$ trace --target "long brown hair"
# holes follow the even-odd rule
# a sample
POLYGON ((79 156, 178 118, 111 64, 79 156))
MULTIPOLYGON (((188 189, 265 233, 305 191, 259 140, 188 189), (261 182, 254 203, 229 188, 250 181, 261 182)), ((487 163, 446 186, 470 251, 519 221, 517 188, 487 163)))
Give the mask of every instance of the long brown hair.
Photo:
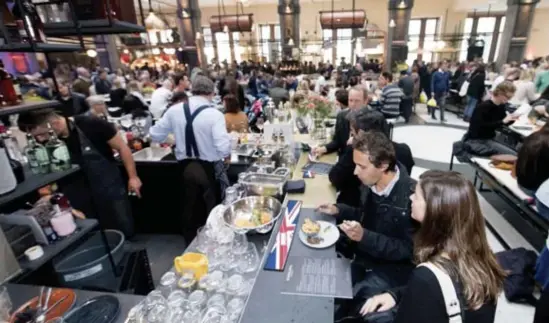
POLYGON ((463 287, 463 292, 468 307, 475 310, 487 302, 495 302, 502 288, 505 273, 498 263, 488 244, 485 231, 484 219, 479 204, 476 191, 471 182, 457 172, 439 171, 426 171, 420 178, 419 184, 423 193, 426 205, 425 217, 416 235, 414 244, 416 261, 420 263, 430 261, 447 271, 451 276, 456 274, 463 287))

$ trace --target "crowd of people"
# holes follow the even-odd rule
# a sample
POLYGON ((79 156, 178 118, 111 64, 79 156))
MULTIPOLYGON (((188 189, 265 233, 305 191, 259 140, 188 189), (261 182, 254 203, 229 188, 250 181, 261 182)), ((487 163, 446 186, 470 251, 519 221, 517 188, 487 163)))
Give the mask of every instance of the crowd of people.
MULTIPOLYGON (((336 322, 449 322, 449 317, 460 316, 462 322, 493 322, 505 275, 488 245, 483 217, 475 188, 467 178, 457 172, 427 171, 416 182, 410 175, 414 164, 413 153, 408 145, 391 141, 388 120, 402 117, 409 123, 415 105, 423 94, 436 101, 437 107, 429 107, 433 119, 438 109, 440 121, 445 122, 445 102, 453 88, 468 98, 464 118, 471 123, 462 143, 465 151, 476 155, 513 154, 517 152, 495 140, 497 129, 519 118, 508 111, 508 104, 536 103, 532 113, 539 117, 547 117, 549 112, 549 58, 545 61, 505 65, 500 74, 479 62, 456 64, 444 61, 434 65, 417 61, 408 69, 396 74, 382 71, 383 65, 373 60, 360 62, 352 66, 343 62, 339 65, 305 63, 300 66, 301 75, 283 74, 275 65, 246 62, 211 66, 207 69, 179 70, 163 68, 158 72, 148 66, 132 71, 76 68, 74 77, 58 80, 58 94, 50 88, 46 91, 62 103, 56 112, 43 115, 20 116, 20 128, 39 136, 45 122, 51 123, 64 141, 74 136, 100 148, 100 154, 108 156, 111 149, 119 151, 130 179, 128 188, 138 193, 141 185, 129 152, 122 148, 112 127, 90 120, 100 117, 147 113, 157 121, 148 133, 154 142, 164 142, 172 133, 175 141, 175 155, 182 167, 185 201, 200 201, 204 203, 186 203, 184 237, 191 240, 206 218, 197 218, 196 214, 205 214, 220 202, 228 182, 224 165, 231 156, 230 132, 262 131, 256 123, 267 116, 262 112, 268 98, 278 107, 283 104, 295 105, 308 96, 323 96, 331 100, 338 111, 333 140, 312 150, 317 156, 336 152, 339 157, 328 178, 339 192, 336 204, 320 205, 318 211, 334 216, 345 236, 337 245, 338 252, 353 260, 352 273, 355 296, 353 300, 336 304, 336 322), (76 117, 67 123, 62 117, 76 117), (224 109, 209 109, 216 104, 224 109)), ((540 188, 549 186, 549 125, 527 138, 518 152, 517 173, 519 184, 537 198, 539 213, 549 210, 546 191, 540 193, 540 188)), ((88 166, 91 177, 98 174, 97 165, 88 166)), ((108 195, 98 191, 99 197, 119 198, 118 192, 108 195)), ((540 277, 548 276, 549 269, 542 267, 540 277)), ((118 204, 110 207, 106 212, 116 212, 118 204)), ((104 187, 107 183, 97 183, 97 191, 104 187)), ((78 151, 79 143, 72 143, 73 150, 78 151)), ((546 247, 541 257, 549 257, 546 247)))

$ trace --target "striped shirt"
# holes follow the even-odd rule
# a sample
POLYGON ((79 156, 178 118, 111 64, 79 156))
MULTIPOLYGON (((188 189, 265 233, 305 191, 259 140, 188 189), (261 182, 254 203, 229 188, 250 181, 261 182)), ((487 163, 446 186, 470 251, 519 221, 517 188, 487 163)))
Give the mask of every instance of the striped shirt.
POLYGON ((386 117, 398 117, 400 114, 400 105, 403 95, 402 90, 395 84, 389 84, 382 89, 382 92, 380 97, 381 111, 386 117))

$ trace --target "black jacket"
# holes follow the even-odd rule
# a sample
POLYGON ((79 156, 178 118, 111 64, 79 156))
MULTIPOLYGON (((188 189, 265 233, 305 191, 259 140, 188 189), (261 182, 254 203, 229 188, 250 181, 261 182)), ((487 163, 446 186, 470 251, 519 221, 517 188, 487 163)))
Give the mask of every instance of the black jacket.
POLYGON ((54 109, 56 112, 65 117, 70 117, 86 113, 90 108, 86 100, 85 96, 79 93, 75 93, 73 92, 67 100, 63 99, 59 96, 57 96, 57 100, 62 104, 54 109))
POLYGON ((346 119, 350 111, 349 109, 344 109, 337 114, 336 120, 334 136, 331 142, 326 145, 327 153, 337 152, 340 156, 346 148, 350 133, 350 122, 346 119))
POLYGON ((411 205, 410 196, 414 193, 416 182, 408 174, 403 166, 399 165, 400 175, 399 179, 395 184, 388 197, 379 197, 368 188, 363 186, 361 190, 361 207, 356 208, 341 204, 335 204, 339 210, 337 217, 338 221, 347 220, 354 220, 360 222, 365 230, 362 240, 355 244, 355 263, 372 270, 382 272, 390 279, 401 284, 405 284, 414 266, 412 262, 413 258, 413 235, 419 225, 411 217, 411 205), (376 206, 375 200, 379 201, 376 206))
MULTIPOLYGON (((353 160, 353 150, 351 146, 346 146, 343 152, 339 157, 338 161, 332 168, 329 173, 329 179, 332 184, 339 192, 337 202, 356 207, 360 206, 360 188, 362 184, 356 175, 354 175, 354 170, 356 166, 353 160)), ((411 174, 412 169, 415 164, 411 151, 408 145, 401 143, 397 143, 393 142, 393 144, 398 162, 403 165, 407 172, 411 174)))
POLYGON ((127 93, 126 89, 120 88, 116 88, 118 89, 113 89, 110 93, 110 101, 108 105, 111 107, 121 107, 123 106, 124 98, 126 97, 127 93))
POLYGON ((95 90, 98 95, 109 94, 111 90, 112 85, 111 84, 108 80, 104 80, 98 79, 95 83, 95 90))
POLYGON ((132 113, 132 111, 140 109, 143 110, 149 110, 148 106, 143 103, 139 98, 132 95, 133 94, 128 94, 124 99, 122 106, 122 111, 123 109, 124 114, 128 114, 132 113))
POLYGON ((483 96, 486 89, 485 84, 486 75, 485 72, 480 72, 480 73, 475 71, 471 75, 468 80, 469 82, 469 86, 467 90, 467 96, 470 96, 477 99, 478 100, 482 99, 483 96))

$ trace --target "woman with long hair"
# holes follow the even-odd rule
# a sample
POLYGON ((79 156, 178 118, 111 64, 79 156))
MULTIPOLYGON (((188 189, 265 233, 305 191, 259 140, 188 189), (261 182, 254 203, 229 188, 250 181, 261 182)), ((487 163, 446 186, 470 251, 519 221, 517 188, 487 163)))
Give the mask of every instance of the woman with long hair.
POLYGON ((240 109, 238 101, 234 95, 229 94, 224 97, 223 101, 225 110, 225 118, 227 131, 230 132, 234 131, 239 132, 248 132, 248 118, 246 114, 240 109))
POLYGON ((399 304, 394 323, 446 323, 450 321, 447 312, 445 300, 435 272, 431 265, 445 277, 449 276, 458 298, 459 314, 464 323, 483 323, 494 322, 497 299, 502 289, 505 273, 498 263, 488 244, 485 229, 484 218, 481 211, 476 191, 472 183, 459 173, 444 171, 427 171, 421 177, 411 198, 412 204, 412 217, 422 224, 415 236, 414 249, 416 261, 419 265, 413 272, 406 287, 375 296, 367 300, 361 310, 361 315, 388 310, 399 304))

